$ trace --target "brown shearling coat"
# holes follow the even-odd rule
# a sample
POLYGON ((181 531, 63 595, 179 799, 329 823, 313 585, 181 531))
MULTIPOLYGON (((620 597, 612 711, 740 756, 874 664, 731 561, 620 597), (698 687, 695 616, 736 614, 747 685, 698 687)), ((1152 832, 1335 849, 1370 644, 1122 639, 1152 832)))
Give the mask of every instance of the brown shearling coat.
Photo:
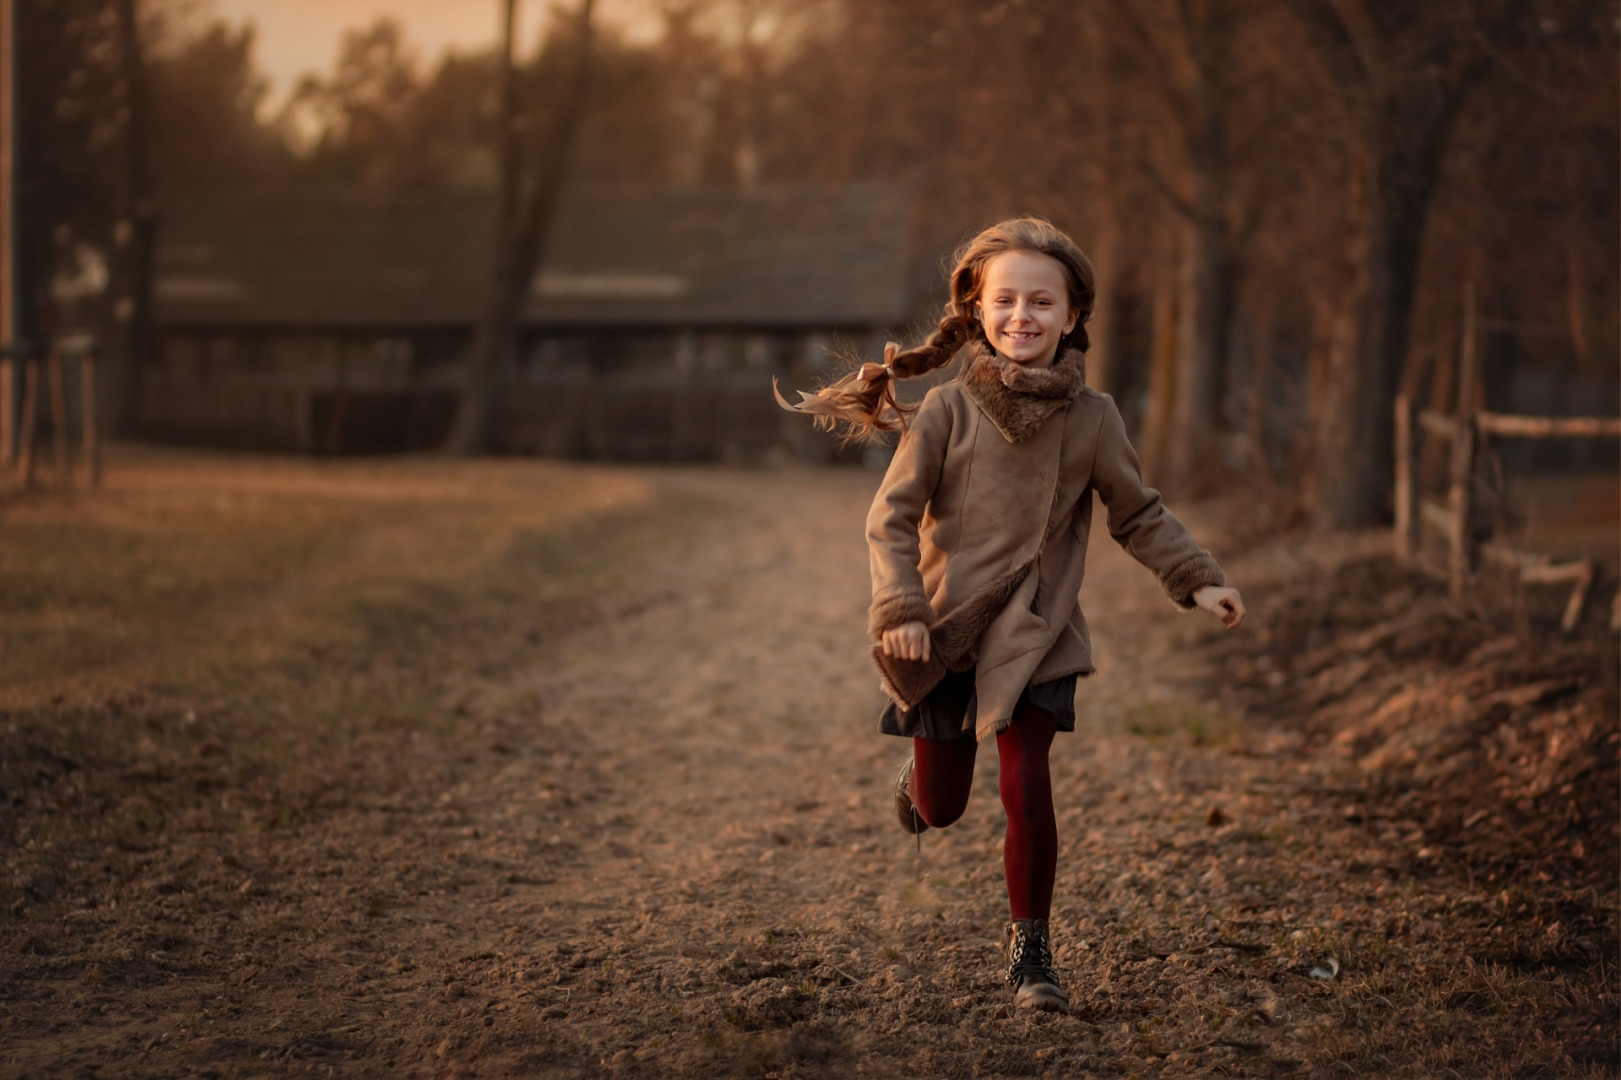
POLYGON ((1112 398, 1084 387, 1083 354, 1070 350, 1049 368, 1025 369, 998 356, 982 342, 972 346, 960 378, 930 390, 904 433, 866 520, 873 588, 868 629, 876 642, 885 630, 919 620, 931 629, 931 660, 926 663, 885 656, 879 644, 872 651, 886 691, 903 709, 915 706, 948 670, 975 668, 978 715, 971 721, 980 740, 1006 727, 1025 685, 1093 671, 1087 625, 1078 604, 1096 490, 1106 507, 1110 534, 1155 574, 1173 602, 1189 609, 1196 588, 1226 583, 1222 571, 1141 478, 1138 460, 1112 398))

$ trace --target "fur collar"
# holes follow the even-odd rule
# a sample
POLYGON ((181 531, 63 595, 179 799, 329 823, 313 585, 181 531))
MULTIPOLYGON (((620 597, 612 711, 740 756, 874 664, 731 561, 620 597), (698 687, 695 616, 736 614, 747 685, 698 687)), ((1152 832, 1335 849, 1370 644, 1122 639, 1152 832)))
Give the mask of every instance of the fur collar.
POLYGON ((1069 348, 1048 367, 1032 368, 1017 364, 1000 356, 982 339, 969 345, 969 362, 961 378, 967 393, 1010 443, 1023 442, 1036 433, 1050 416, 1066 407, 1085 383, 1084 354, 1078 349, 1069 348))

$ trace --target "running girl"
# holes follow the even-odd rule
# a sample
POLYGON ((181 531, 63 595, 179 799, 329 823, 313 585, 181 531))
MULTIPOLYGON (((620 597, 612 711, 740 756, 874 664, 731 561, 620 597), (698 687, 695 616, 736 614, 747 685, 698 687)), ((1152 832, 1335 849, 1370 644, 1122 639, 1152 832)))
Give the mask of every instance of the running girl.
POLYGON ((1085 325, 1095 302, 1093 268, 1071 239, 1042 219, 1020 218, 984 230, 958 253, 946 316, 922 345, 906 350, 888 344, 882 365, 870 363, 822 390, 789 407, 860 436, 901 428, 902 436, 867 519, 873 594, 869 618, 875 660, 890 701, 879 722, 882 733, 911 738, 913 752, 900 771, 894 798, 903 829, 914 834, 954 823, 966 808, 978 742, 994 737, 1000 758, 1000 795, 1008 817, 1004 859, 1010 910, 1007 975, 1017 1006, 1067 1012, 1069 1003, 1053 964, 1048 928, 1058 848, 1047 756, 1056 731, 1074 731, 1076 678, 1093 672, 1087 627, 1079 605, 1095 490, 1105 504, 1111 536, 1154 573, 1171 600, 1183 609, 1203 608, 1232 629, 1245 617, 1241 596, 1141 477, 1138 462, 1112 398, 1084 387, 1085 325), (958 377, 929 391, 915 411, 898 403, 891 383, 941 368, 962 352, 958 377))

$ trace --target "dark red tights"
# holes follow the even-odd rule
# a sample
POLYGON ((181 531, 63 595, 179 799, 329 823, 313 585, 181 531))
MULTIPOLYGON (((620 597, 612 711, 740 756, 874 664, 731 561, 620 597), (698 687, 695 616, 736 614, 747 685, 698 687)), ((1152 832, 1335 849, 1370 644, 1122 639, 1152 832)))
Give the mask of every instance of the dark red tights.
MULTIPOLYGON (((1049 917, 1056 864, 1057 836, 1047 756, 1057 727, 1052 713, 1024 705, 1014 715, 1013 723, 996 737, 1000 763, 1000 795, 1007 817, 1004 863, 1012 919, 1049 917)), ((946 742, 914 739, 915 765, 911 779, 911 795, 920 817, 932 827, 946 827, 958 820, 966 808, 973 777, 978 742, 972 739, 946 742)))

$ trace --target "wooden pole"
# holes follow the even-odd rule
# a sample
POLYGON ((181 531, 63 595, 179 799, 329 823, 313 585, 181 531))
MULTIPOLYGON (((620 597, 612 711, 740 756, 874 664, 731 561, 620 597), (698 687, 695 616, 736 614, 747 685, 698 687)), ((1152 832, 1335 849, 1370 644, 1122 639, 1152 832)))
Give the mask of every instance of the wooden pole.
POLYGON ((1477 325, 1473 284, 1465 288, 1465 320, 1463 344, 1459 367, 1458 408, 1452 446, 1449 500, 1450 511, 1448 580, 1451 599, 1456 603, 1464 599, 1471 582, 1470 520, 1472 489, 1473 458, 1476 436, 1474 406, 1478 361, 1477 325))
POLYGON ((1450 440, 1454 437, 1456 428, 1456 419, 1450 415, 1443 415, 1427 409, 1421 411, 1417 417, 1418 426, 1426 432, 1446 441, 1450 448, 1450 440))
POLYGON ((80 401, 83 450, 90 485, 99 485, 102 478, 102 466, 96 408, 96 361, 94 351, 86 351, 80 359, 80 401))
POLYGON ((1536 438, 1621 438, 1621 418, 1591 417, 1538 417, 1504 414, 1481 411, 1476 421, 1482 433, 1503 437, 1536 438))
POLYGON ((8 356, 0 360, 0 469, 10 469, 14 463, 16 450, 15 362, 8 356))
POLYGON ((28 360, 25 367, 23 403, 20 427, 16 474, 18 482, 26 487, 31 486, 33 481, 33 446, 39 389, 39 366, 37 360, 28 360))
POLYGON ((1572 590, 1561 618, 1560 629, 1566 637, 1574 633, 1581 620, 1589 593, 1595 577, 1595 569, 1591 560, 1585 558, 1579 563, 1580 571, 1575 578, 1572 590))
POLYGON ((1475 410, 1476 388, 1479 372, 1478 322, 1473 282, 1466 284, 1464 300, 1464 326, 1459 361, 1457 405, 1456 412, 1460 417, 1475 410))
POLYGON ((51 405, 53 448, 57 482, 64 488, 70 486, 71 477, 68 454, 67 410, 65 398, 65 382, 63 372, 63 359, 59 349, 53 348, 47 358, 48 383, 51 405))
POLYGON ((1403 565, 1410 564, 1416 555, 1418 544, 1417 486, 1414 481, 1416 463, 1414 450, 1412 402, 1406 393, 1397 394, 1395 405, 1395 536, 1397 558, 1403 565))
MULTIPOLYGON (((14 146, 15 140, 14 105, 15 31, 14 0, 0 0, 0 350, 14 349, 16 342, 16 237, 14 205, 14 146)), ((10 468, 15 460, 15 360, 7 351, 0 360, 0 468, 10 468)))

